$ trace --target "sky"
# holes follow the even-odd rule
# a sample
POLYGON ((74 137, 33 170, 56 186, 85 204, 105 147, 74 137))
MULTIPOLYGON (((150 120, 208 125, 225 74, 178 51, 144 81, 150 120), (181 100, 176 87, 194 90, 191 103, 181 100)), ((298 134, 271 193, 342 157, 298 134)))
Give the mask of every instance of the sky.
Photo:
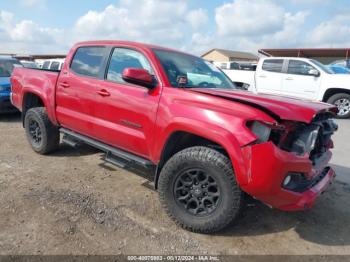
POLYGON ((0 53, 8 52, 22 54, 66 53, 74 42, 87 40, 106 39, 129 40, 155 44, 174 48, 199 55, 212 48, 222 48, 257 53, 257 49, 264 48, 331 47, 350 47, 350 0, 205 0, 58 0, 0 0, 0 53))

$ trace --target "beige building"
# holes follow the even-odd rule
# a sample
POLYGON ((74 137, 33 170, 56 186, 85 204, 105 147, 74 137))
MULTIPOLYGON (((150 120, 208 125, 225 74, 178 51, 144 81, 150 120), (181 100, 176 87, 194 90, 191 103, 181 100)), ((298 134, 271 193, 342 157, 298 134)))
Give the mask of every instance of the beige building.
POLYGON ((211 62, 224 62, 237 61, 254 62, 258 60, 259 58, 258 56, 251 53, 246 52, 234 51, 222 49, 213 49, 200 56, 204 59, 211 62))

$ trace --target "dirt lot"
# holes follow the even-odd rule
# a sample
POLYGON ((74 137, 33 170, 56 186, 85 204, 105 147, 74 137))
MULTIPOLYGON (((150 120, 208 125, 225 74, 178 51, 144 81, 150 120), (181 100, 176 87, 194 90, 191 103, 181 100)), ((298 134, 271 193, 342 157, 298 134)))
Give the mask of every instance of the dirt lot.
POLYGON ((350 185, 349 175, 350 121, 338 121, 341 129, 337 134, 333 162, 339 175, 336 182, 319 200, 313 209, 305 212, 287 213, 272 210, 260 203, 251 203, 234 226, 217 235, 203 235, 191 233, 178 228, 165 214, 159 205, 157 193, 145 186, 146 179, 131 172, 102 164, 101 153, 87 146, 83 146, 76 150, 63 145, 60 151, 50 156, 41 156, 34 153, 28 145, 18 115, 12 116, 0 116, 0 254, 217 254, 350 254, 350 211, 349 207, 350 185))

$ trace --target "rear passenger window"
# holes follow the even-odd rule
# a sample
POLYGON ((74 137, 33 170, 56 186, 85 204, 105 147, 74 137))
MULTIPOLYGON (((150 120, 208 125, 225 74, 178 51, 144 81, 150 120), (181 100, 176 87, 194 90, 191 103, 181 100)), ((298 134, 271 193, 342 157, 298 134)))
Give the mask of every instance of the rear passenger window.
POLYGON ((50 65, 50 61, 45 61, 43 64, 42 68, 45 69, 49 69, 50 65))
POLYGON ((107 49, 104 47, 81 47, 79 48, 78 48, 73 58, 71 65, 71 70, 78 74, 93 77, 98 77, 106 52, 107 49))
POLYGON ((278 73, 282 72, 283 63, 283 59, 267 59, 269 60, 265 60, 262 66, 262 69, 266 71, 274 72, 278 72, 278 73))
POLYGON ((144 55, 137 51, 131 49, 123 48, 115 48, 112 55, 109 66, 107 74, 107 80, 118 82, 126 82, 122 78, 122 74, 125 68, 136 68, 143 69, 147 70, 150 74, 154 74, 150 65, 150 64, 144 55))
POLYGON ((53 70, 59 70, 60 63, 58 62, 52 62, 51 67, 50 69, 53 70))
POLYGON ((230 69, 236 70, 239 70, 240 68, 239 64, 234 62, 232 64, 231 62, 230 69))

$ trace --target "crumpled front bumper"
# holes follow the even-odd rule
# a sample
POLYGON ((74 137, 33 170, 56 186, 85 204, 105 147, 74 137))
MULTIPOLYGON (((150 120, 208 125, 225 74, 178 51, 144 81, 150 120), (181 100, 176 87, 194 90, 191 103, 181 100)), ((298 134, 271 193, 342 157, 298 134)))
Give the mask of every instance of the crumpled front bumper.
POLYGON ((312 207, 319 195, 324 192, 335 176, 334 172, 328 165, 332 155, 330 151, 325 152, 322 158, 317 164, 313 165, 308 155, 300 156, 280 149, 271 142, 266 143, 246 146, 242 150, 248 177, 248 182, 241 186, 242 190, 270 206, 287 211, 302 210, 312 207), (302 192, 297 192, 285 189, 282 185, 284 180, 289 173, 302 173, 308 180, 317 182, 311 184, 311 187, 302 192))

